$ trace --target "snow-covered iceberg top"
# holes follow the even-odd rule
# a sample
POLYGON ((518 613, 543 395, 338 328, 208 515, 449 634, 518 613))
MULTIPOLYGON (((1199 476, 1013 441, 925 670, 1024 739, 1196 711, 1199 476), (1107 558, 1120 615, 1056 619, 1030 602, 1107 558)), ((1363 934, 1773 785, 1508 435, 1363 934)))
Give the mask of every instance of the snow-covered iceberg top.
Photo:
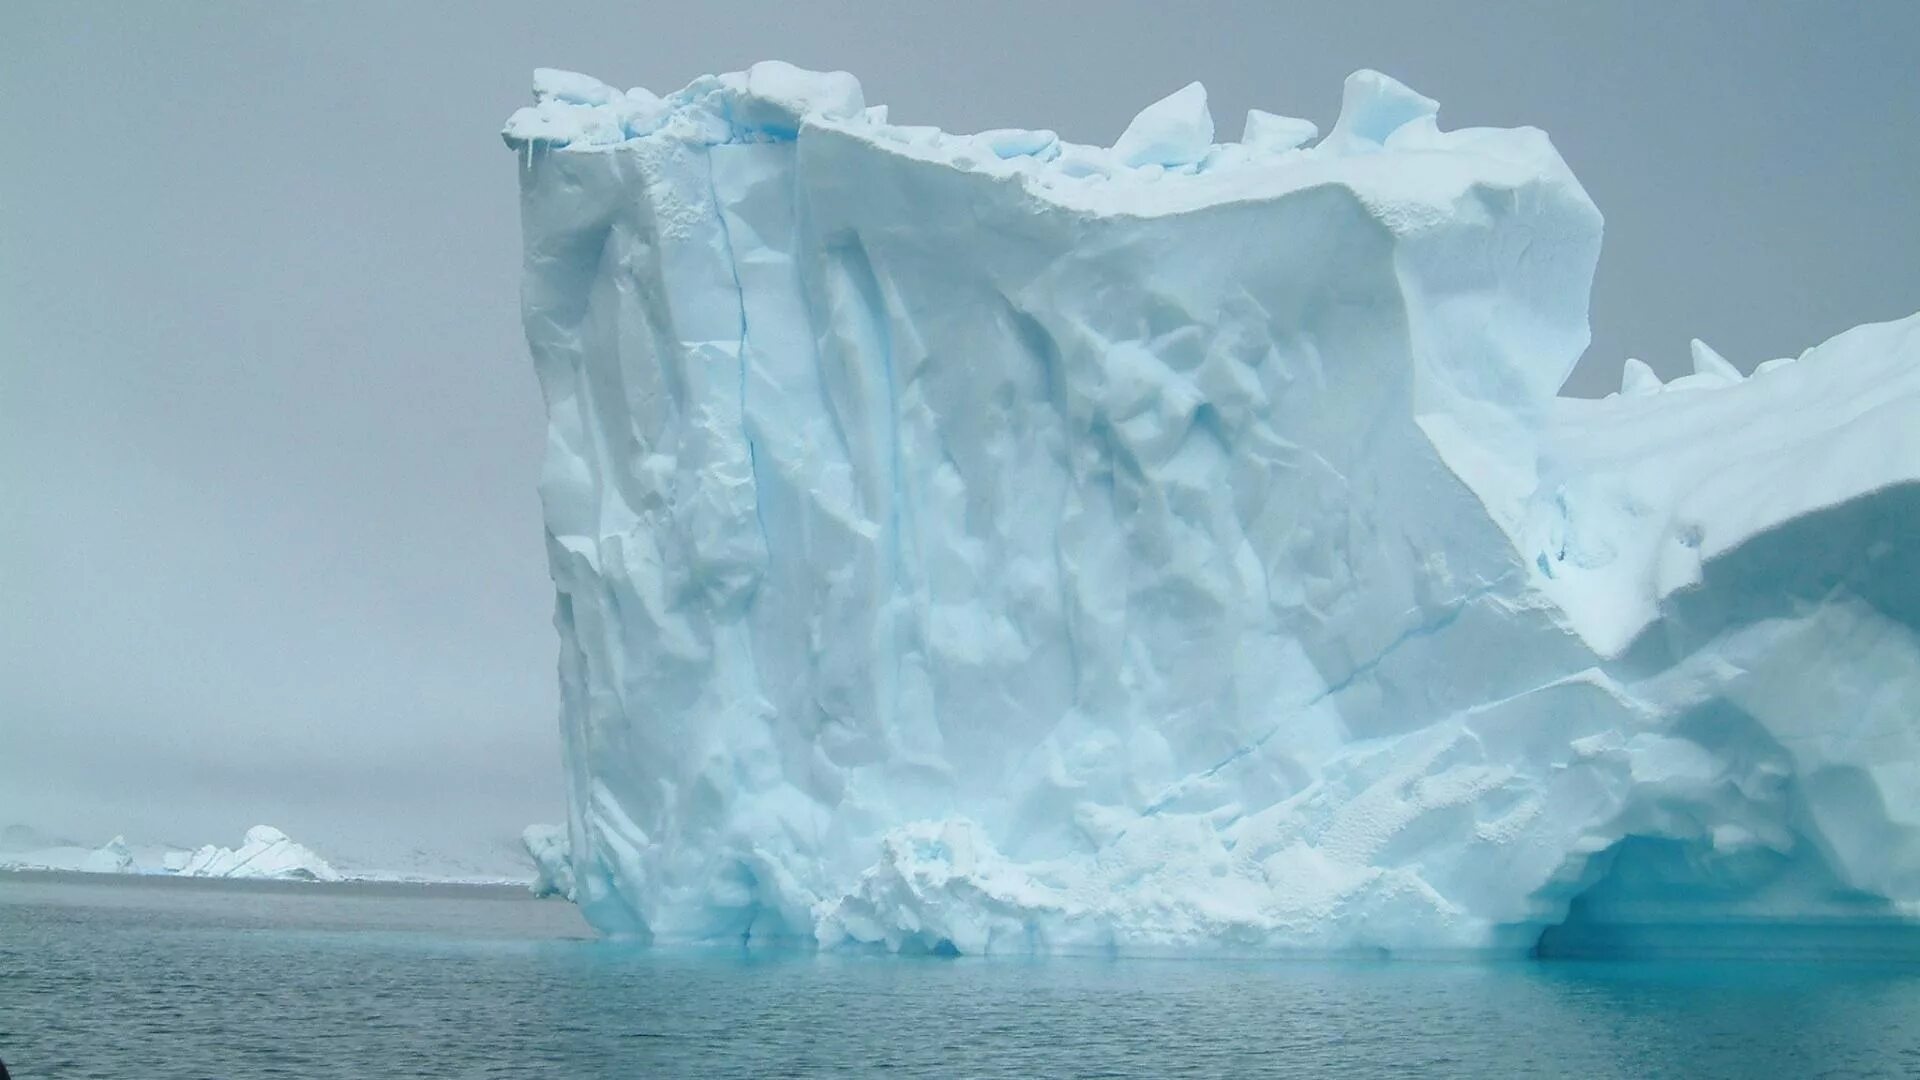
POLYGON ((1314 122, 1250 109, 1240 142, 1218 142, 1204 86, 1194 82, 1143 109, 1110 148, 1067 142, 1050 130, 998 129, 969 134, 951 134, 934 127, 890 123, 886 106, 867 107, 859 82, 846 72, 814 73, 772 60, 742 72, 703 77, 662 98, 641 87, 622 92, 583 75, 540 68, 535 77, 534 103, 509 117, 502 138, 531 162, 539 152, 611 150, 648 138, 701 146, 794 141, 807 126, 859 140, 880 151, 1000 180, 1044 201, 1095 213, 1157 216, 1182 213, 1216 204, 1263 199, 1325 183, 1342 183, 1395 210, 1380 214, 1381 223, 1402 232, 1428 226, 1465 188, 1484 181, 1510 187, 1540 178, 1578 187, 1544 133, 1532 128, 1439 131, 1436 102, 1375 71, 1359 71, 1346 81, 1340 116, 1323 141, 1314 122))
POLYGON ((1602 218, 1543 134, 1529 129, 1440 130, 1436 103, 1373 71, 1353 75, 1326 138, 1310 123, 1256 110, 1238 143, 1220 143, 1198 83, 1148 106, 1109 148, 1071 145, 1042 130, 953 135, 895 124, 849 77, 766 63, 659 97, 549 70, 504 133, 521 160, 525 326, 550 414, 542 496, 557 603, 570 812, 564 831, 529 831, 545 887, 573 896, 601 929, 663 940, 776 940, 968 951, 1570 949, 1666 926, 1909 925, 1920 898, 1920 619, 1920 320, 1864 327, 1750 377, 1701 344, 1692 374, 1663 387, 1642 364, 1625 367, 1622 393, 1599 403, 1555 396, 1583 349, 1602 218))

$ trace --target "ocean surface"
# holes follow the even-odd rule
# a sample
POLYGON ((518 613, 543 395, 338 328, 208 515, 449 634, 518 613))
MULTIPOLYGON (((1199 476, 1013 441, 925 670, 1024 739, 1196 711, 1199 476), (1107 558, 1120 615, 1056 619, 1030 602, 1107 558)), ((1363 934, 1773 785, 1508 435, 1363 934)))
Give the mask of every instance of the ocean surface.
POLYGON ((505 888, 247 883, 0 873, 0 1055, 15 1077, 735 1077, 860 1075, 966 1077, 1394 1076, 1771 1077, 1920 1076, 1920 967, 1853 964, 1518 962, 1507 963, 961 959, 654 951, 596 941, 571 906, 505 888))

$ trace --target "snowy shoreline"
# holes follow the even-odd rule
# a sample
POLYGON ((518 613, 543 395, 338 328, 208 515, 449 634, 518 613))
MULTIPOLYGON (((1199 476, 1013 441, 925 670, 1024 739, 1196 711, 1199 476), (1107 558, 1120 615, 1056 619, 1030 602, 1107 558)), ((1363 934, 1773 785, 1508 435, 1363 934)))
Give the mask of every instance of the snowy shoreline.
POLYGON ((105 873, 24 865, 16 862, 0 862, 0 884, 10 880, 83 884, 134 885, 162 884, 167 886, 306 891, 335 889, 373 892, 447 889, 530 894, 529 880, 505 878, 415 878, 364 876, 346 876, 330 881, 264 878, 224 878, 188 877, 162 872, 105 873))
POLYGON ((281 881, 308 884, 358 883, 369 884, 508 886, 527 888, 533 877, 421 873, 377 868, 339 867, 272 826, 260 825, 249 829, 238 849, 207 844, 193 850, 167 845, 130 844, 120 835, 96 849, 64 842, 27 849, 0 851, 0 871, 195 880, 281 881))

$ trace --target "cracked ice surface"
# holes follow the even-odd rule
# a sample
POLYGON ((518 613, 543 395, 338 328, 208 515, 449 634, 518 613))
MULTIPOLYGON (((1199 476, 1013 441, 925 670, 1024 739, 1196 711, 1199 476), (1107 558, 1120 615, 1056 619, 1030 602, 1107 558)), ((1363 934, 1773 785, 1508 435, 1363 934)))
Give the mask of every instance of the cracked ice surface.
POLYGON ((1553 396, 1582 351, 1602 218, 1543 134, 1530 129, 1439 130, 1436 103, 1375 72, 1354 75, 1326 140, 1307 122, 1255 111, 1244 144, 1219 144, 1198 83, 1148 108, 1112 150, 1015 129, 960 136, 890 123, 851 77, 766 63, 661 97, 548 70, 504 134, 522 162, 526 331, 549 408, 549 450, 541 483, 557 597, 569 822, 536 836, 543 872, 603 930, 665 940, 783 940, 972 952, 1526 949, 1555 924, 1900 919, 1920 897, 1919 579, 1920 333, 1914 321, 1863 328, 1751 377, 1697 343, 1694 375, 1665 386, 1634 361, 1624 394, 1596 403, 1553 396))

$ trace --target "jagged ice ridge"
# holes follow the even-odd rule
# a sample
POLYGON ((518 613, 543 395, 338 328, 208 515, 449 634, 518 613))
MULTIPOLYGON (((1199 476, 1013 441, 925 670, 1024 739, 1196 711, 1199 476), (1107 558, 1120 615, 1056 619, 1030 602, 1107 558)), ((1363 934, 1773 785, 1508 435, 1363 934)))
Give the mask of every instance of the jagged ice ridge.
POLYGON ((1920 903, 1920 320, 1865 326, 1748 376, 1698 342, 1693 374, 1665 386, 1638 360, 1601 402, 1555 396, 1583 349, 1602 217, 1543 133, 1528 128, 1440 130, 1436 103, 1373 71, 1350 76, 1333 130, 1255 110, 1239 143, 1218 143, 1199 83, 1148 107, 1110 149, 1017 129, 959 136, 891 123, 851 76, 765 63, 660 97, 546 69, 504 131, 523 183, 524 323, 549 410, 549 446, 541 484, 557 603, 569 815, 564 829, 529 833, 544 888, 572 896, 599 929, 661 941, 784 941, 939 951, 1412 952, 1689 946, 1888 950, 1920 903))

